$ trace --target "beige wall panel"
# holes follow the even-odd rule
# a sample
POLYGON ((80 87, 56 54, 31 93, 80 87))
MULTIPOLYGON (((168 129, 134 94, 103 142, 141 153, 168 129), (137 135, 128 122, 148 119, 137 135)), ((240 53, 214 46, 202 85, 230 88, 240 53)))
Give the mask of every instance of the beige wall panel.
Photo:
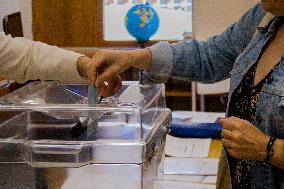
POLYGON ((198 39, 205 39, 212 35, 221 33, 224 29, 232 23, 238 20, 240 16, 244 14, 250 8, 260 0, 193 0, 193 36, 198 39))

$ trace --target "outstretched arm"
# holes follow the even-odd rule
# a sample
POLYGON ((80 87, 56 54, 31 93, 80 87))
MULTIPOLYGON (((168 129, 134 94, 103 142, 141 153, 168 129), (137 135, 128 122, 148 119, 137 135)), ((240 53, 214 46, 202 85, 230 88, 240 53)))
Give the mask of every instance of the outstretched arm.
MULTIPOLYGON (((16 81, 22 83, 28 80, 35 80, 39 79, 44 80, 57 80, 70 83, 79 83, 86 82, 86 80, 82 78, 77 69, 77 65, 81 64, 80 61, 86 62, 87 58, 79 58, 84 55, 79 54, 69 51, 61 49, 55 46, 52 46, 39 42, 32 41, 24 38, 12 38, 11 36, 7 36, 3 33, 0 33, 0 75, 7 79, 15 80, 16 81)), ((84 64, 85 66, 88 64, 84 64)))
POLYGON ((143 70, 142 79, 146 78, 147 82, 166 82, 169 77, 191 81, 198 81, 206 83, 211 83, 226 79, 230 76, 229 74, 233 67, 236 59, 243 51, 251 40, 253 35, 255 32, 258 25, 265 13, 259 3, 245 14, 240 20, 229 27, 221 34, 210 38, 206 41, 198 41, 194 39, 189 42, 182 42, 174 44, 170 44, 166 42, 161 42, 144 50, 124 51, 107 51, 109 50, 98 51, 93 58, 96 63, 97 74, 93 78, 97 79, 96 84, 102 94, 107 96, 115 92, 114 85, 106 85, 105 82, 109 83, 113 83, 112 80, 118 81, 119 74, 130 67, 135 67, 143 70))

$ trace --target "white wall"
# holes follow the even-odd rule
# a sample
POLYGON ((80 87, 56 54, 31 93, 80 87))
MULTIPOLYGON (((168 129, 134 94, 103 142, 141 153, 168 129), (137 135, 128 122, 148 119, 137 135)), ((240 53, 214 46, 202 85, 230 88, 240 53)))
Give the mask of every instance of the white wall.
POLYGON ((19 0, 20 11, 21 13, 23 28, 23 32, 25 37, 31 39, 33 39, 32 28, 32 0, 19 0))
POLYGON ((3 28, 2 21, 3 17, 9 14, 14 13, 20 11, 21 13, 23 28, 23 32, 25 37, 32 39, 32 15, 31 0, 0 0, 0 32, 4 31, 3 30, 3 28))
POLYGON ((1 33, 3 30, 3 25, 2 23, 3 17, 9 14, 19 11, 19 1, 21 0, 0 0, 0 29, 1 33))

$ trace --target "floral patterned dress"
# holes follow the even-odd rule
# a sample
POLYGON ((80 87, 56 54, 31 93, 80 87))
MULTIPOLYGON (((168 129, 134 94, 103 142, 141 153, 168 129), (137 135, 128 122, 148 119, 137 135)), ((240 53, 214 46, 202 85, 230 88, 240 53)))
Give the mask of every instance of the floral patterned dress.
MULTIPOLYGON (((234 116, 248 121, 253 123, 254 118, 258 100, 260 92, 262 87, 265 82, 270 82, 272 78, 273 71, 277 68, 278 64, 266 75, 264 79, 254 86, 254 78, 257 64, 254 64, 249 70, 244 77, 240 84, 236 89, 232 95, 232 98, 228 114, 229 117, 234 116)), ((251 169, 255 161, 238 159, 234 158, 228 154, 228 159, 230 163, 230 172, 232 187, 234 189, 247 189, 251 188, 251 169)))

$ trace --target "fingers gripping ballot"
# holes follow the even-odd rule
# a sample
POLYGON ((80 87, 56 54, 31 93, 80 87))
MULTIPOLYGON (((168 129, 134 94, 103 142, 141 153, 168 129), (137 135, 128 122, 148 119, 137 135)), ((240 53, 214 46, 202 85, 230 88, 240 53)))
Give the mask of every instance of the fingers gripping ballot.
POLYGON ((151 54, 150 50, 146 49, 141 49, 137 50, 100 50, 95 53, 93 58, 94 64, 94 68, 90 70, 91 80, 99 89, 101 95, 105 97, 113 95, 117 90, 121 87, 122 83, 120 75, 123 72, 132 67, 148 71, 150 66, 151 60, 151 54))
POLYGON ((112 65, 108 66, 107 63, 106 63, 97 69, 97 73, 96 77, 95 84, 98 88, 103 96, 109 96, 116 92, 121 86, 121 78, 119 74, 126 70, 121 70, 121 68, 117 65, 112 65))
POLYGON ((89 70, 89 78, 96 86, 99 90, 101 95, 105 97, 113 95, 121 86, 122 82, 121 78, 119 74, 123 72, 129 68, 130 66, 128 65, 127 58, 127 54, 122 51, 100 50, 95 53, 93 58, 92 59, 94 66, 92 67, 94 68, 89 70))
POLYGON ((112 76, 107 78, 107 81, 103 82, 98 85, 96 85, 99 90, 101 95, 105 97, 113 95, 122 85, 121 77, 118 75, 114 76, 112 76))
POLYGON ((79 74, 85 78, 86 77, 94 84, 98 87, 101 95, 105 97, 113 95, 117 90, 121 87, 122 83, 120 75, 123 72, 132 67, 148 71, 150 66, 151 60, 151 53, 149 49, 145 49, 137 50, 97 50, 94 54, 92 59, 84 56, 80 57, 77 61, 77 67, 79 74))

